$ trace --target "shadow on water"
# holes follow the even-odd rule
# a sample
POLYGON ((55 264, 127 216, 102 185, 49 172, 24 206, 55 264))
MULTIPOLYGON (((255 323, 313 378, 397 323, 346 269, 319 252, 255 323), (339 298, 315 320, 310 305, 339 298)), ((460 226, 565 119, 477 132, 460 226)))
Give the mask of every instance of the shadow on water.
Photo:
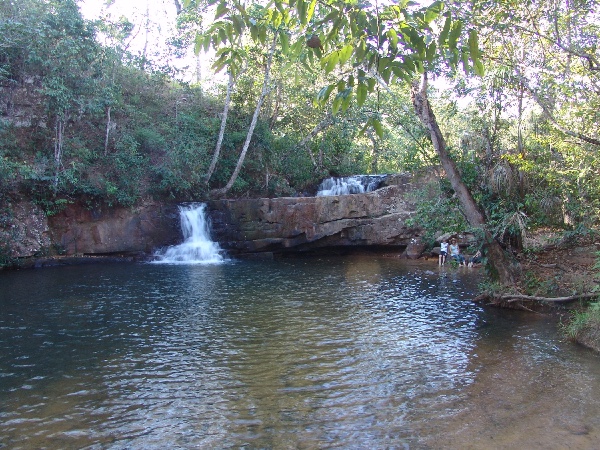
POLYGON ((486 310, 471 302, 478 280, 476 271, 448 269, 391 259, 362 256, 358 257, 233 262, 217 265, 176 265, 128 264, 55 268, 33 271, 0 273, 0 447, 13 448, 408 448, 592 448, 600 436, 600 362, 593 354, 557 339, 555 323, 545 317, 498 310, 486 310))

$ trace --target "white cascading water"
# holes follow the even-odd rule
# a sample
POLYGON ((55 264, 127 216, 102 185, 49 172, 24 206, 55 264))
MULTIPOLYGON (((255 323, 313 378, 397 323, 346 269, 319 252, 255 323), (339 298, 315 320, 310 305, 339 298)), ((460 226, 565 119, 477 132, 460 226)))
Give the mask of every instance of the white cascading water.
POLYGON ((318 189, 317 196, 329 196, 355 194, 373 191, 379 187, 385 175, 355 175, 357 176, 339 177, 332 177, 323 180, 318 189))
POLYGON ((181 227, 184 239, 183 243, 169 247, 165 250, 159 251, 155 254, 156 259, 154 263, 177 264, 218 264, 224 261, 221 249, 218 244, 210 239, 209 223, 206 218, 205 211, 205 204, 190 204, 192 205, 179 206, 180 213, 181 227))

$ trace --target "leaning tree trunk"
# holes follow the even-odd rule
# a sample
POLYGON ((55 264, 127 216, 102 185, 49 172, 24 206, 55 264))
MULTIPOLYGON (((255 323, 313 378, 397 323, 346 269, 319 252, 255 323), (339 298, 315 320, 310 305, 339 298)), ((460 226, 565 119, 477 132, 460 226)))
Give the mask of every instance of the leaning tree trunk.
POLYGON ((217 189, 211 192, 218 195, 224 195, 230 190, 237 178, 242 166, 252 138, 255 127, 257 123, 261 107, 269 91, 270 73, 271 66, 276 46, 277 38, 276 35, 273 39, 269 52, 266 65, 263 85, 261 93, 257 104, 254 113, 247 135, 245 142, 234 171, 225 187, 221 189, 217 189))
POLYGON ((54 156, 55 169, 54 180, 54 189, 56 190, 58 187, 60 172, 62 164, 62 160, 64 137, 64 133, 66 118, 60 116, 56 118, 55 129, 54 156))
POLYGON ((448 153, 446 144, 434 114, 429 103, 427 93, 427 74, 425 73, 420 84, 416 82, 412 83, 411 95, 416 114, 430 134, 433 145, 440 159, 441 163, 463 209, 466 219, 472 227, 481 229, 484 234, 484 249, 492 276, 501 282, 507 284, 514 283, 515 276, 512 269, 512 260, 504 251, 487 228, 484 215, 478 206, 467 187, 463 182, 455 164, 448 153))
POLYGON ((231 95, 233 88, 234 82, 234 78, 231 69, 228 74, 228 80, 225 103, 224 108, 222 115, 220 130, 218 138, 211 163, 207 172, 205 176, 205 183, 208 184, 213 173, 216 167, 218 161, 223 140, 228 117, 228 113, 231 101, 231 95))

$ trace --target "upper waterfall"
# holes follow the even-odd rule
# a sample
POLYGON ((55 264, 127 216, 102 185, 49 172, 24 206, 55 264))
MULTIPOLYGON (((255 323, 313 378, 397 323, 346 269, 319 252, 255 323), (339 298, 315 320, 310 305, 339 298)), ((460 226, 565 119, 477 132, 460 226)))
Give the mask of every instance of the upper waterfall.
POLYGON ((169 247, 165 250, 157 251, 154 256, 156 257, 155 263, 178 264, 218 264, 224 261, 221 249, 218 244, 210 239, 209 221, 206 217, 205 211, 206 205, 202 203, 179 206, 181 225, 184 240, 181 244, 169 247))
POLYGON ((354 175, 356 176, 340 177, 331 177, 323 180, 318 188, 316 196, 328 196, 354 194, 368 192, 370 192, 379 188, 386 175, 354 175))

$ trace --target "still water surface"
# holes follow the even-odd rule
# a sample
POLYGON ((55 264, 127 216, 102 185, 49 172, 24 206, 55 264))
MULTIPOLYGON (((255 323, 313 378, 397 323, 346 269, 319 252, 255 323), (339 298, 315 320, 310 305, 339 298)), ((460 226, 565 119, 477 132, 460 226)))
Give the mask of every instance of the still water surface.
POLYGON ((600 447, 600 359, 593 353, 557 338, 555 323, 545 316, 484 309, 470 301, 479 281, 472 269, 450 270, 393 259, 361 257, 232 262, 219 265, 176 265, 124 264, 69 267, 0 273, 0 448, 21 449, 211 449, 215 448, 276 449, 517 449, 591 449, 600 447))

